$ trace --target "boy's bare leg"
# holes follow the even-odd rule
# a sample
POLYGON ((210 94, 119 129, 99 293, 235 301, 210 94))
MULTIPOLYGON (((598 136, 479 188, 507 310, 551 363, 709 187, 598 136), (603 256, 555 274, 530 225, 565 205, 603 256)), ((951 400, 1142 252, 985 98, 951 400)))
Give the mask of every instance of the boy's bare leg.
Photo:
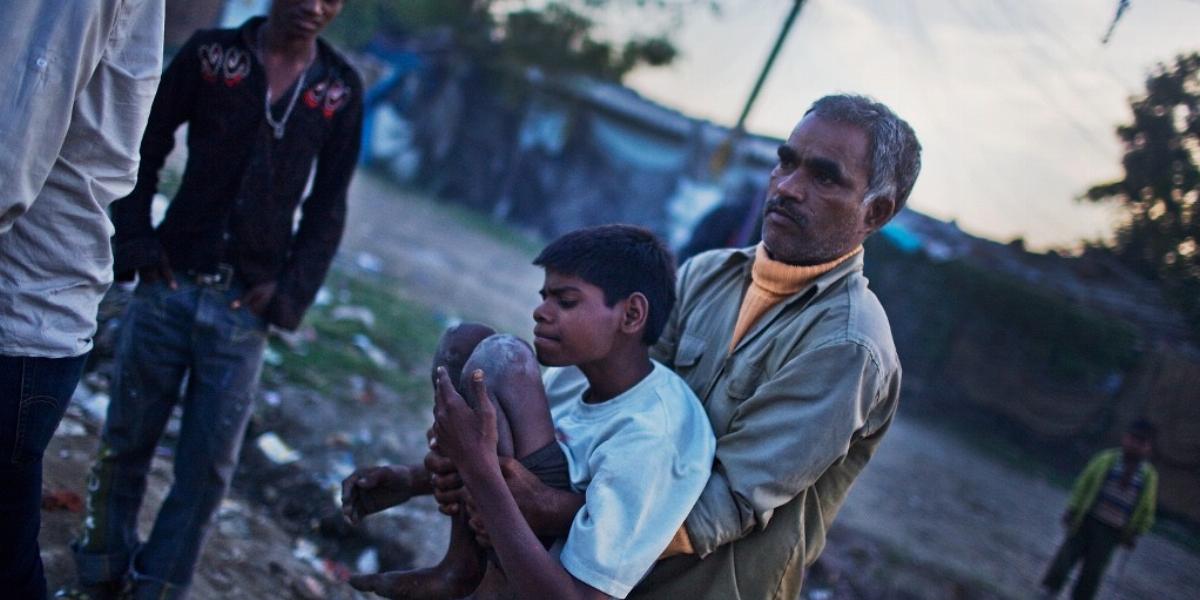
MULTIPOLYGON (((416 600, 429 599, 461 598, 467 596, 476 588, 483 577, 486 564, 484 551, 475 541, 465 512, 452 516, 449 548, 440 563, 434 567, 415 570, 356 575, 350 579, 350 585, 359 591, 372 592, 385 597, 416 600)), ((353 493, 347 492, 344 484, 344 503, 350 506, 348 516, 361 518, 360 512, 367 514, 401 497, 405 499, 414 493, 428 493, 428 474, 422 466, 406 468, 411 481, 404 482, 402 478, 395 478, 387 489, 374 489, 373 485, 358 490, 349 478, 353 493), (414 476, 424 477, 426 481, 416 481, 414 476)), ((465 323, 451 328, 442 335, 435 353, 432 372, 435 382, 437 367, 445 367, 452 376, 452 381, 459 382, 465 364, 481 341, 495 332, 489 326, 473 323, 465 323)), ((509 429, 503 414, 498 412, 498 429, 502 432, 501 440, 509 429)), ((512 447, 511 435, 502 444, 512 447)))
MULTIPOLYGON (((357 524, 366 516, 404 502, 413 496, 434 493, 430 483, 430 474, 422 464, 402 466, 375 466, 356 469, 342 484, 342 509, 345 516, 352 524, 357 524)), ((442 335, 435 351, 431 375, 434 382, 437 378, 436 373, 438 367, 446 368, 453 382, 459 382, 464 365, 479 343, 496 332, 490 327, 482 324, 467 322, 448 328, 442 335)), ((507 432, 507 422, 504 426, 507 432)))
MULTIPOLYGON (((483 370, 487 377, 489 395, 497 410, 499 436, 498 453, 502 456, 525 457, 555 441, 554 429, 537 361, 532 349, 523 341, 511 335, 495 335, 481 342, 464 367, 459 387, 471 393, 473 388, 467 380, 476 369, 483 370), (505 449, 505 429, 500 426, 501 420, 506 424, 512 445, 505 449)), ((487 562, 487 571, 472 597, 477 600, 507 600, 514 597, 497 562, 492 560, 487 562)), ((463 396, 473 407, 478 400, 469 395, 463 396)))
MULTIPOLYGON (((487 375, 490 400, 497 409, 498 453, 503 456, 525 457, 554 441, 554 430, 537 363, 531 348, 518 338, 506 335, 494 335, 480 342, 462 369, 458 389, 473 407, 481 399, 473 398, 473 387, 465 384, 474 370, 483 370, 487 375)), ((503 598, 508 596, 503 574, 483 560, 485 553, 475 541, 465 510, 453 517, 450 546, 442 562, 433 568, 354 577, 350 584, 361 591, 371 591, 390 598, 461 598, 475 589, 477 598, 503 598), (489 576, 484 577, 485 563, 489 576)))

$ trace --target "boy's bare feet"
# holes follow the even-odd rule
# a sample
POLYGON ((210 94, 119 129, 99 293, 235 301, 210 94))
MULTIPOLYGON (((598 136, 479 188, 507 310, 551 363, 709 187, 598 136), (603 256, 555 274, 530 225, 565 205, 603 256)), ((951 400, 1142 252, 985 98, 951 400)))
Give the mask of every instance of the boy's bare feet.
POLYGON ((466 573, 439 565, 437 567, 407 571, 398 571, 373 574, 361 574, 352 576, 349 581, 351 586, 362 592, 372 592, 385 598, 411 600, 435 600, 451 598, 463 598, 471 594, 478 585, 484 573, 481 563, 474 573, 466 573))

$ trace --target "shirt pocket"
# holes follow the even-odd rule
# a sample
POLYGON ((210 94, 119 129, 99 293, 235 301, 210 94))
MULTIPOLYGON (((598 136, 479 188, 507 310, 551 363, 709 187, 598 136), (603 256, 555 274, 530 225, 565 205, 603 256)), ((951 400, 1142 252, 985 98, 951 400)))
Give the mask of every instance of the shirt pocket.
POLYGON ((745 400, 755 393, 762 379, 763 367, 761 363, 748 361, 734 366, 727 389, 727 395, 731 400, 739 403, 745 400))

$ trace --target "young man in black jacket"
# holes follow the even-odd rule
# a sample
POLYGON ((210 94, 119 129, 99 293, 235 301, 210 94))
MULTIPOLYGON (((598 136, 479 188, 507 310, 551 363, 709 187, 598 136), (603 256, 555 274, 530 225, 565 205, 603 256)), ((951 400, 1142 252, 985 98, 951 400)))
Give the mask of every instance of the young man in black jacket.
POLYGON ((273 0, 267 17, 252 19, 237 29, 199 31, 183 46, 162 77, 141 148, 142 160, 135 191, 113 205, 116 278, 141 277, 120 332, 112 396, 99 454, 90 474, 84 531, 75 546, 80 589, 97 598, 109 597, 131 582, 134 598, 177 598, 186 594, 211 516, 230 484, 261 368, 269 324, 294 330, 319 289, 340 241, 346 214, 346 191, 356 163, 361 133, 363 88, 359 78, 347 61, 317 36, 341 11, 343 0, 273 0), (174 482, 147 541, 139 541, 135 527, 150 462, 186 375, 182 425, 175 454, 174 482), (150 206, 157 189, 158 173, 173 146, 175 130, 188 123, 188 159, 181 185, 158 228, 151 225, 150 206), (292 227, 298 206, 302 213, 298 228, 292 227), (311 192, 303 195, 312 172, 311 192))

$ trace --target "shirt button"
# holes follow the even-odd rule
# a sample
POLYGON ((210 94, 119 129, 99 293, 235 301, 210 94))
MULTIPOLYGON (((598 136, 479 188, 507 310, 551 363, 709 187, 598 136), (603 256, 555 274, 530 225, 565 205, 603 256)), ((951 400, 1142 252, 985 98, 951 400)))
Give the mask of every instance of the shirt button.
POLYGON ((38 57, 35 62, 36 66, 41 69, 44 69, 48 64, 48 60, 44 57, 38 57))

